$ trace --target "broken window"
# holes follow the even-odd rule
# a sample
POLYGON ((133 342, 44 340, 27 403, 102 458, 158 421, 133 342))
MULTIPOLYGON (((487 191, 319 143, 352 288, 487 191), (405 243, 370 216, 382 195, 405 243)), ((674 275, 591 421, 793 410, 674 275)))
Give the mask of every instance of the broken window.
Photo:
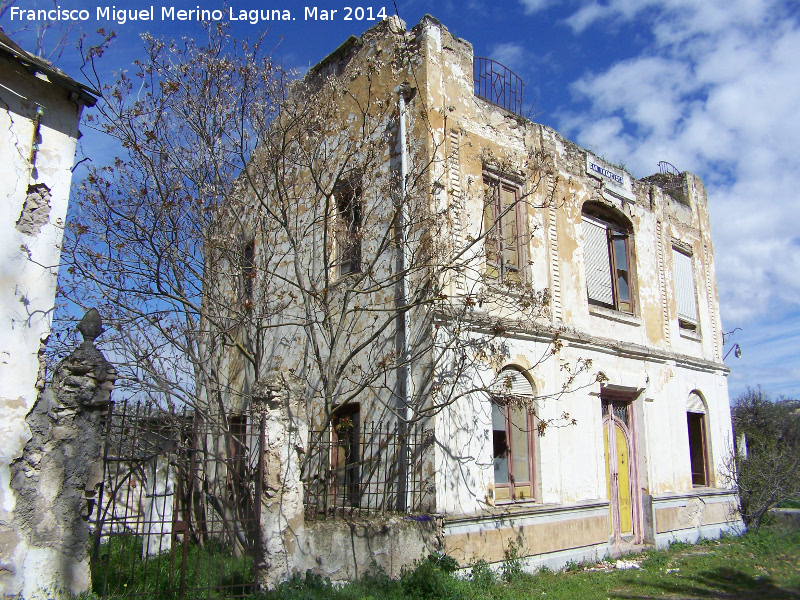
POLYGON ((337 189, 334 194, 337 212, 336 216, 335 237, 336 248, 335 265, 340 276, 361 272, 362 262, 362 210, 361 191, 360 187, 348 183, 337 189))
POLYGON ((359 404, 347 404, 336 409, 332 419, 331 442, 332 454, 331 458, 333 478, 331 489, 335 506, 347 506, 358 507, 360 500, 360 408, 359 404))
POLYGON ((495 497, 497 501, 529 500, 533 498, 533 458, 535 441, 533 435, 533 419, 521 400, 534 397, 532 385, 517 369, 507 368, 502 370, 491 389, 493 457, 495 482, 495 497))
POLYGON ((698 325, 698 310, 694 274, 691 254, 673 246, 673 276, 679 325, 680 330, 696 332, 698 325))
POLYGON ((632 280, 630 270, 631 243, 629 231, 626 227, 612 221, 584 213, 582 220, 587 291, 589 303, 628 313, 633 313, 632 280))
POLYGON ((692 392, 689 396, 687 403, 687 419, 692 486, 710 486, 708 464, 708 457, 706 439, 706 410, 704 401, 697 392, 692 392))
POLYGON ((485 194, 484 219, 486 266, 486 276, 501 280, 520 283, 522 279, 523 250, 522 237, 524 218, 523 205, 519 200, 519 190, 517 186, 501 180, 491 175, 484 173, 483 177, 485 194))

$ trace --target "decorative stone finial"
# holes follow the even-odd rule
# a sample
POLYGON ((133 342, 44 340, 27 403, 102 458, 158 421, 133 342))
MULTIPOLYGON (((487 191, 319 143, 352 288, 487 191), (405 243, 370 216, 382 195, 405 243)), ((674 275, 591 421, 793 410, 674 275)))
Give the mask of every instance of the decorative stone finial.
POLYGON ((94 307, 86 313, 77 326, 78 331, 80 332, 85 342, 93 344, 95 339, 103 333, 102 320, 99 312, 94 307))

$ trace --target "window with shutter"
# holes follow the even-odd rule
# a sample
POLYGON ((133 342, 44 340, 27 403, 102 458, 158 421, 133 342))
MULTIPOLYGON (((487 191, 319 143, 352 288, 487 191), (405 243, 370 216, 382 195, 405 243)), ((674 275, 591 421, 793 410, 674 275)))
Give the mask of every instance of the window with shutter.
POLYGON ((529 500, 533 498, 533 454, 535 441, 533 435, 535 429, 532 417, 520 403, 512 401, 516 398, 534 396, 533 387, 520 371, 510 367, 502 370, 490 388, 492 403, 493 454, 495 481, 495 497, 497 501, 529 500))
POLYGON ((673 275, 679 325, 681 329, 696 331, 698 322, 698 310, 692 260, 692 256, 678 249, 673 246, 673 275))
POLYGON ((630 267, 630 236, 627 230, 622 226, 594 215, 588 215, 584 213, 582 217, 583 242, 584 246, 584 260, 588 300, 590 304, 598 305, 633 314, 633 300, 630 267))
POLYGON ((486 270, 487 276, 505 281, 518 283, 522 281, 522 256, 523 252, 522 235, 523 212, 519 198, 519 187, 485 173, 483 177, 485 194, 484 219, 486 270))

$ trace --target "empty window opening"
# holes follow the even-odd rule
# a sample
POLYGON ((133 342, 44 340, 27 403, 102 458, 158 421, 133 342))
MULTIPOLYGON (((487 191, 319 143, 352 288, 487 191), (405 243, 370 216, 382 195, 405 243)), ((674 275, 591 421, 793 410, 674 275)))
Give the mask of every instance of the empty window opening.
POLYGON ((362 267, 362 210, 361 191, 360 187, 348 184, 338 189, 334 194, 337 209, 335 235, 336 247, 336 262, 338 266, 338 271, 341 276, 360 272, 362 267))
POLYGON ((706 418, 705 404, 699 394, 692 392, 687 402, 687 419, 692 486, 710 486, 708 465, 706 418))
POLYGON ((331 422, 332 454, 331 459, 332 463, 333 481, 332 489, 335 505, 358 507, 360 500, 360 481, 361 477, 360 464, 360 406, 356 404, 347 404, 336 409, 331 422))

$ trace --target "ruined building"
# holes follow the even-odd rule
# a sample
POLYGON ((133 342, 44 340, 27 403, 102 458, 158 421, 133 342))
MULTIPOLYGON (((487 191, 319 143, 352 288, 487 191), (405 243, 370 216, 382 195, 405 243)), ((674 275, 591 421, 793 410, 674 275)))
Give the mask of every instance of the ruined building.
POLYGON ((230 353, 226 402, 234 413, 260 401, 270 413, 264 548, 273 573, 314 569, 337 578, 360 574, 373 557, 393 573, 424 550, 439 549, 465 564, 481 559, 497 563, 513 543, 530 567, 596 558, 637 546, 716 536, 737 527, 736 498, 724 478, 732 437, 707 195, 699 177, 669 169, 641 180, 521 115, 521 83, 503 66, 474 56, 471 45, 428 16, 410 30, 395 17, 348 41, 314 68, 295 89, 294 112, 276 117, 274 134, 254 156, 241 202, 251 216, 233 235, 243 243, 237 305, 254 319, 239 337, 262 361, 246 364, 230 353), (357 521, 373 514, 385 515, 385 528, 357 521))

